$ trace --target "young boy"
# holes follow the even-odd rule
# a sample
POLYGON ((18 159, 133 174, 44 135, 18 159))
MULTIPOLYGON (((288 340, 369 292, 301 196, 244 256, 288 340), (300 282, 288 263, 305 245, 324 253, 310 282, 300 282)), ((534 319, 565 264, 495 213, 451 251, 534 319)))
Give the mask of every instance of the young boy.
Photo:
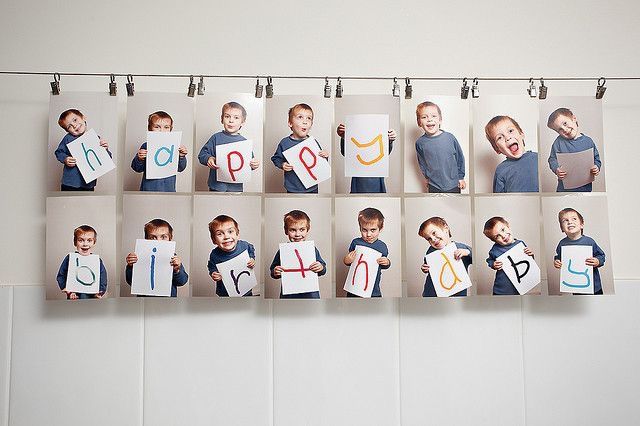
POLYGON ((504 154, 507 158, 498 165, 495 171, 493 183, 493 193, 524 192, 538 192, 539 188, 538 177, 538 153, 530 151, 525 151, 524 133, 517 122, 509 116, 496 116, 489 121, 485 127, 485 134, 497 154, 504 154))
MULTIPOLYGON (((143 173, 139 191, 171 192, 176 192, 176 175, 164 178, 154 179, 147 179, 146 174, 147 143, 144 142, 132 160, 131 167, 136 173, 143 173)), ((169 114, 163 111, 157 111, 148 116, 148 131, 157 132, 170 132, 173 128, 173 119, 169 114)), ((187 166, 187 149, 184 145, 180 145, 179 149, 178 172, 185 170, 187 166)))
MULTIPOLYGON (((102 260, 100 258, 100 277, 99 292, 95 294, 90 294, 75 292, 70 292, 65 290, 69 263, 69 255, 67 254, 61 264, 56 278, 60 289, 66 294, 68 300, 86 299, 95 298, 99 299, 103 298, 107 290, 107 272, 102 260)), ((83 225, 74 229, 74 239, 73 243, 76 248, 75 252, 83 256, 87 256, 92 254, 91 250, 97 242, 97 233, 94 228, 88 225, 83 225)))
MULTIPOLYGON (((284 219, 284 231, 290 242, 298 242, 305 241, 308 233, 310 230, 311 222, 309 217, 305 212, 298 210, 294 210, 285 214, 284 219)), ((321 276, 326 273, 326 263, 322 258, 317 246, 315 249, 316 261, 309 265, 309 269, 321 276)), ((280 279, 282 275, 283 269, 281 265, 280 255, 280 251, 278 250, 270 266, 270 276, 275 279, 280 279)), ((319 291, 315 291, 295 294, 284 295, 281 287, 280 296, 281 299, 320 299, 319 291)))
MULTIPOLYGON (((97 180, 89 182, 85 181, 76 165, 76 159, 72 157, 67 145, 85 133, 87 129, 86 117, 77 109, 68 109, 59 116, 58 123, 62 129, 68 132, 61 141, 54 153, 58 161, 64 164, 61 182, 61 191, 94 191, 97 180)), ((112 155, 108 148, 108 142, 100 137, 100 146, 104 148, 111 157, 112 155)))
MULTIPOLYGON (((250 258, 247 264, 248 268, 253 269, 255 265, 255 249, 253 245, 245 241, 239 239, 239 229, 238 224, 232 217, 225 215, 219 215, 210 222, 208 226, 212 242, 217 246, 211 252, 207 266, 209 273, 216 285, 216 294, 221 297, 228 297, 229 295, 222 281, 222 275, 218 272, 217 264, 230 260, 234 258, 246 250, 250 258)), ((252 296, 252 290, 250 290, 242 296, 252 296)))
MULTIPOLYGON (((384 177, 351 177, 350 193, 386 193, 386 189, 384 177)), ((337 128, 337 133, 340 138, 340 150, 342 155, 345 156, 345 142, 344 138, 345 134, 345 125, 341 123, 337 128)), ((393 149, 393 142, 396 138, 396 133, 394 129, 388 130, 389 148, 389 153, 391 153, 393 149)))
MULTIPOLYGON (((144 225, 144 231, 145 239, 150 240, 172 241, 173 233, 173 228, 168 222, 162 219, 154 219, 144 225)), ((177 288, 186 284, 188 280, 188 276, 182 264, 181 258, 174 254, 170 261, 173 268, 173 272, 171 293, 171 297, 177 297, 177 288)), ((133 265, 138 261, 138 257, 136 253, 132 252, 127 255, 126 260, 127 265, 125 271, 125 277, 127 284, 132 285, 133 265)))
POLYGON ((562 268, 562 262, 561 255, 563 246, 592 246, 592 257, 586 259, 585 264, 593 267, 594 293, 599 295, 603 294, 599 270, 604 264, 605 260, 605 253, 591 237, 583 235, 584 221, 583 216, 577 211, 571 208, 565 208, 559 212, 558 217, 561 230, 567 235, 558 243, 554 260, 554 267, 558 269, 562 268))
MULTIPOLYGON (((380 284, 382 269, 388 269, 391 265, 388 255, 388 249, 386 245, 383 241, 378 239, 379 235, 383 228, 384 222, 384 216, 378 209, 372 208, 366 208, 358 213, 358 220, 361 237, 353 239, 348 248, 348 254, 344 257, 343 261, 345 265, 350 266, 355 259, 356 254, 355 249, 357 245, 367 247, 376 250, 383 255, 376 260, 379 266, 372 292, 371 297, 382 297, 380 288, 380 284)), ((359 296, 347 292, 347 297, 357 297, 359 296)))
MULTIPOLYGON (((271 158, 274 165, 284 171, 284 187, 288 193, 318 193, 318 185, 314 185, 307 189, 293 170, 293 166, 289 164, 284 156, 283 152, 292 147, 298 144, 309 137, 309 132, 313 124, 313 110, 309 105, 302 103, 295 105, 289 109, 288 116, 288 125, 293 133, 280 141, 275 152, 271 158)), ((329 154, 318 144, 320 157, 328 160, 329 154)))
POLYGON ((579 132, 577 119, 570 109, 564 108, 558 108, 548 117, 547 127, 557 132, 559 135, 552 144, 550 155, 548 159, 549 167, 558 176, 557 192, 592 192, 592 182, 573 189, 564 189, 563 180, 567 176, 567 172, 563 170, 557 159, 557 153, 575 153, 584 151, 593 148, 594 164, 589 171, 594 177, 598 175, 600 171, 601 163, 598 150, 595 144, 591 138, 579 132))
MULTIPOLYGON (((216 162, 216 146, 246 140, 239 132, 246 120, 247 113, 244 107, 240 104, 236 102, 228 102, 222 106, 221 121, 225 130, 220 132, 213 134, 201 149, 198 158, 200 163, 205 166, 209 167, 208 187, 210 191, 225 192, 243 192, 243 183, 233 183, 219 182, 217 179, 217 170, 219 167, 216 162)), ((252 158, 250 162, 250 167, 252 171, 259 167, 259 160, 252 158)))
MULTIPOLYGON (((509 224, 503 217, 493 217, 485 223, 483 232, 485 236, 495 243, 489 251, 489 257, 486 259, 488 266, 496 271, 493 289, 493 295, 518 295, 519 293, 502 269, 503 265, 501 261, 495 260, 500 256, 521 242, 526 246, 526 243, 513 237, 509 224)), ((525 247, 524 252, 529 256, 534 257, 534 254, 530 247, 525 247)))
POLYGON ((455 136, 441 129, 442 116, 440 107, 432 102, 426 101, 419 104, 416 110, 417 124, 425 133, 415 142, 415 147, 419 166, 424 176, 427 180, 429 193, 459 193, 466 187, 465 176, 465 158, 461 148, 455 136))

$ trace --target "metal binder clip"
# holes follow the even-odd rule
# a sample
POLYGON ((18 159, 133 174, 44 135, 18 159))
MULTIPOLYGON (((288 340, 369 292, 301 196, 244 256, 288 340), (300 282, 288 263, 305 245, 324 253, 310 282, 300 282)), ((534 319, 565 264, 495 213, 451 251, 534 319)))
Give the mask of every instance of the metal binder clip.
POLYGON ((272 82, 272 77, 268 76, 270 77, 267 77, 266 94, 266 98, 272 98, 274 93, 274 90, 272 82))
POLYGON ((201 96, 205 94, 205 89, 204 78, 201 74, 197 87, 197 93, 200 97, 201 96))
POLYGON ((134 87, 133 76, 130 74, 128 74, 127 77, 127 81, 126 86, 127 96, 130 97, 134 96, 135 91, 134 87))
POLYGON ((196 86, 194 82, 194 78, 192 74, 190 77, 190 82, 188 86, 187 96, 190 97, 194 97, 195 95, 196 86))
POLYGON ((529 86, 527 90, 528 93, 530 97, 535 98, 538 96, 537 88, 536 87, 533 81, 533 78, 530 78, 529 81, 529 86))
POLYGON ((112 96, 116 96, 117 94, 117 85, 116 83, 114 74, 111 74, 110 77, 110 82, 108 86, 109 88, 109 95, 112 96))
POLYGON ((412 87, 409 77, 405 78, 405 99, 411 99, 412 97, 412 87))
POLYGON ((54 81, 50 82, 51 90, 51 94, 54 95, 59 95, 60 93, 60 74, 58 73, 54 73, 53 76, 54 77, 54 81))
POLYGON ((471 90, 472 96, 472 98, 478 98, 479 96, 479 90, 478 79, 474 77, 471 90))
POLYGON ((463 80, 461 88, 461 99, 468 99, 469 91, 469 87, 467 83, 467 78, 463 78, 463 80))
POLYGON ((342 84, 341 79, 339 76, 337 79, 337 83, 335 97, 338 98, 342 98, 343 94, 343 88, 342 84))
POLYGON ((602 99, 606 91, 605 82, 606 84, 606 80, 604 77, 600 77, 602 78, 599 78, 597 87, 596 92, 596 99, 602 99))
POLYGON ((400 95, 400 87, 398 83, 397 82, 397 78, 394 77, 393 82, 392 95, 395 97, 399 97, 400 95))
POLYGON ((258 76, 257 79, 255 89, 255 97, 257 98, 261 98, 263 95, 263 85, 260 84, 260 80, 258 76))
POLYGON ((324 97, 326 98, 330 98, 331 96, 331 91, 332 89, 330 84, 329 83, 328 77, 325 77, 324 93, 324 97))
POLYGON ((545 86, 543 78, 540 79, 539 93, 538 97, 542 100, 546 99, 547 95, 547 90, 548 90, 547 86, 545 86))

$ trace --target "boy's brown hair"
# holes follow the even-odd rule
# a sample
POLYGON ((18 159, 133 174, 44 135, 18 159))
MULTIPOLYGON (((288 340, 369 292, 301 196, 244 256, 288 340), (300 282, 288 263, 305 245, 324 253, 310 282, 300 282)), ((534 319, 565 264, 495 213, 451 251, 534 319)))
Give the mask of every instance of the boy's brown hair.
POLYGON ((233 101, 226 103, 222 106, 221 118, 223 118, 226 110, 233 109, 237 109, 241 110, 243 121, 246 120, 247 114, 246 110, 240 103, 233 101))
POLYGON ((313 119, 313 109, 308 104, 304 103, 299 103, 290 108, 288 112, 288 120, 291 121, 295 114, 298 110, 303 110, 310 111, 312 115, 312 121, 313 119))
POLYGON ((173 238, 173 228, 168 222, 163 219, 156 218, 150 221, 144 225, 144 229, 145 239, 149 239, 150 233, 154 230, 161 227, 166 227, 169 231, 169 236, 171 241, 173 238))
POLYGON ((208 225, 209 232, 212 239, 214 238, 215 231, 221 227, 225 223, 233 222, 233 223, 237 233, 239 233, 239 229, 237 221, 231 217, 227 215, 219 215, 213 219, 208 225))
POLYGON ((382 213, 378 209, 374 208, 366 208, 359 212, 358 217, 358 222, 360 227, 366 223, 370 223, 376 221, 379 229, 381 230, 384 225, 384 217, 382 213))
POLYGON ((491 134, 495 129, 496 126, 501 122, 506 120, 511 122, 516 128, 520 133, 524 133, 518 123, 512 118, 508 116, 502 115, 493 117, 486 125, 485 128, 485 133, 486 137, 489 141, 496 152, 498 151, 498 149, 494 139, 491 134))
MULTIPOLYGON (((581 225, 584 225, 584 219, 580 212, 572 208, 563 208, 558 214, 558 219, 561 230, 562 230, 562 219, 565 214, 572 212, 576 213, 580 221, 581 225)), ((581 234, 583 234, 583 232, 581 229, 581 234)))
POLYGON ((284 220, 284 230, 286 233, 290 225, 296 222, 306 221, 307 225, 307 229, 310 229, 311 225, 311 221, 308 215, 304 212, 300 210, 292 210, 284 215, 283 222, 284 220))
POLYGON ((83 234, 86 233, 92 232, 94 235, 94 242, 97 242, 97 234, 96 230, 92 227, 88 225, 82 225, 74 229, 74 237, 73 244, 76 245, 78 237, 83 234))
POLYGON ((59 126, 63 128, 64 130, 68 130, 64 127, 63 123, 66 118, 70 115, 73 114, 78 116, 84 119, 84 115, 77 109, 67 109, 60 114, 58 121, 59 126))
MULTIPOLYGON (((570 118, 574 118, 575 116, 571 110, 567 108, 558 108, 550 114, 550 115, 547 122, 547 127, 553 130, 555 130, 552 126, 555 121, 558 117, 562 116, 570 118)), ((577 124, 577 119, 576 122, 577 124)))
POLYGON ((491 218, 487 221, 486 222, 484 226, 483 233, 486 237, 495 242, 495 239, 489 234, 492 230, 497 224, 502 223, 508 226, 509 226, 509 224, 507 220, 502 217, 501 217, 496 216, 491 218))
POLYGON ((167 119, 171 120, 171 130, 173 127, 173 120, 171 116, 167 113, 164 111, 157 111, 149 115, 148 120, 148 130, 151 131, 152 129, 153 124, 156 120, 163 119, 167 119))
POLYGON ((418 233, 418 235, 424 238, 424 234, 428 225, 434 225, 442 229, 446 228, 445 227, 449 228, 449 237, 452 237, 451 232, 449 227, 446 221, 443 218, 435 216, 437 217, 432 217, 424 221, 420 226, 418 233))
POLYGON ((425 108, 430 107, 428 106, 434 107, 437 109, 440 119, 442 119, 442 113, 440 108, 436 103, 429 101, 425 101, 417 105, 416 110, 416 115, 419 120, 420 116, 420 111, 425 108))

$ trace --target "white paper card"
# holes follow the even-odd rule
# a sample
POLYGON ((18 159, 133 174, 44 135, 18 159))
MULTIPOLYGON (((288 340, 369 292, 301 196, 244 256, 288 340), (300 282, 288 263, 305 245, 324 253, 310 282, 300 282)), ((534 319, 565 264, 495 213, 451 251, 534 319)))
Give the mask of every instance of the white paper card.
POLYGON ((451 242, 441 250, 437 250, 430 253, 425 256, 425 261, 429 267, 429 273, 438 297, 448 297, 472 286, 471 280, 462 261, 454 259, 454 253, 457 248, 455 243, 451 242))
POLYGON ((502 262, 502 269, 515 287, 520 295, 524 295, 540 283, 540 271, 539 267, 533 258, 524 253, 525 246, 524 243, 520 242, 495 260, 502 262))
POLYGON ((172 132, 147 132, 146 178, 151 179, 157 179, 177 175, 179 156, 179 147, 181 143, 182 132, 172 132))
POLYGON ((83 178, 87 183, 92 181, 112 170, 115 169, 115 164, 107 152, 107 150, 100 146, 99 138, 94 129, 90 129, 82 135, 67 145, 72 157, 76 159, 76 164, 83 178))
POLYGON ((313 241, 282 243, 279 245, 281 265, 284 269, 281 278, 283 295, 304 293, 306 292, 319 291, 319 282, 318 275, 309 269, 309 266, 316 261, 315 249, 315 245, 313 241))
POLYGON ((389 173, 389 142, 388 138, 389 122, 389 116, 384 114, 361 114, 345 116, 345 177, 387 177, 389 173))
POLYGON ((594 294, 594 290, 593 267, 585 264, 586 259, 593 257, 593 248, 590 246, 583 246, 578 245, 574 246, 561 246, 561 252, 562 266, 560 272, 560 292, 586 294, 594 294))
POLYGON ((176 241, 168 241, 137 239, 135 249, 138 260, 133 267, 133 271, 131 291, 132 294, 154 296, 171 296, 171 292, 173 273, 173 268, 170 263, 171 259, 175 254, 176 241))
POLYGON ((371 248, 359 245, 355 246, 355 258, 350 267, 343 289, 352 294, 365 298, 370 298, 372 293, 379 267, 377 259, 382 257, 382 253, 371 248))
POLYGON ((65 291, 70 292, 91 294, 95 294, 99 293, 100 279, 100 260, 99 256, 94 254, 86 256, 79 255, 77 252, 69 253, 69 262, 66 282, 65 291))
POLYGON ((253 269, 246 267, 250 259, 247 249, 235 257, 227 261, 215 265, 222 276, 223 284, 227 292, 230 297, 241 297, 258 284, 253 269))
POLYGON ((283 152, 287 161, 293 168, 293 170, 307 189, 331 178, 331 168, 327 160, 319 156, 320 147, 314 137, 310 136, 308 138, 283 152))
POLYGON ((574 153, 557 153, 557 159, 560 166, 568 175, 562 180, 565 189, 574 189, 592 182, 593 182, 595 176, 591 174, 590 170, 594 165, 593 147, 587 150, 574 153))
POLYGON ((217 179, 220 182, 235 183, 248 183, 251 179, 251 173, 250 162, 252 158, 253 144, 252 140, 245 140, 216 146, 216 164, 220 167, 217 171, 217 179))

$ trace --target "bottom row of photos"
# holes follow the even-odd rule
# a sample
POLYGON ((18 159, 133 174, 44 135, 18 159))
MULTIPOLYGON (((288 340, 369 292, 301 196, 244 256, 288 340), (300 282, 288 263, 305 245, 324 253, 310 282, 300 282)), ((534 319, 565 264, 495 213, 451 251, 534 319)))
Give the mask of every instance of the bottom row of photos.
POLYGON ((386 197, 263 198, 258 196, 164 195, 155 196, 124 194, 121 240, 116 237, 116 199, 109 196, 47 198, 47 299, 96 299, 133 296, 198 297, 259 296, 267 298, 398 297, 442 297, 475 295, 614 294, 606 200, 605 195, 555 196, 491 196, 483 197, 449 196, 396 198, 386 197))

